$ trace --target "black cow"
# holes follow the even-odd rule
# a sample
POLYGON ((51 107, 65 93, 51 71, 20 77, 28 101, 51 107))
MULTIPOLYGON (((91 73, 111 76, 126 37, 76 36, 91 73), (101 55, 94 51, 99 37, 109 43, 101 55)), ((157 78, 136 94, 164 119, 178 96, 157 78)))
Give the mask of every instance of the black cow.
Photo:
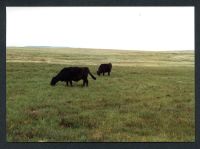
POLYGON ((91 74, 91 73, 88 67, 65 67, 67 68, 63 68, 55 77, 53 77, 50 84, 53 86, 59 81, 65 81, 67 86, 69 82, 72 87, 72 81, 76 81, 83 80, 83 86, 88 86, 88 78, 87 80, 88 74, 95 80, 97 79, 91 74))
POLYGON ((109 77, 110 75, 110 73, 112 68, 112 64, 110 63, 106 64, 101 64, 98 69, 97 74, 98 76, 99 74, 99 77, 102 72, 104 76, 104 73, 108 72, 109 77))

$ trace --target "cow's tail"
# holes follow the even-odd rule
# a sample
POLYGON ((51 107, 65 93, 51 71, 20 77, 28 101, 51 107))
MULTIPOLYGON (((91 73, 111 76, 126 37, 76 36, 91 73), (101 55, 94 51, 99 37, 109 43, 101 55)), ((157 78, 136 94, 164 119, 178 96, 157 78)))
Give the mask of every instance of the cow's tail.
POLYGON ((96 77, 93 76, 88 67, 88 72, 93 79, 96 80, 96 77))

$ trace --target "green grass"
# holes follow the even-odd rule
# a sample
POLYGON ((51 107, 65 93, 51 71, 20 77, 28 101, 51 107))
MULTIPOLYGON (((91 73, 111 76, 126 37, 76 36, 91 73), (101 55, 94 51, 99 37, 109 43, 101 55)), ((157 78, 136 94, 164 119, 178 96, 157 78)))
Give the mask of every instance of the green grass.
POLYGON ((6 109, 7 113, 6 121, 7 127, 7 141, 31 142, 36 141, 42 142, 51 141, 56 142, 75 141, 101 141, 105 142, 110 141, 127 141, 140 142, 151 141, 155 142, 162 141, 172 142, 183 141, 191 142, 195 141, 195 117, 194 113, 195 109, 194 90, 194 52, 141 52, 121 51, 111 50, 111 51, 91 49, 59 49, 9 48, 7 51, 6 81, 7 91, 7 105, 6 109), (94 82, 89 75, 89 87, 82 87, 82 81, 74 82, 74 87, 66 87, 64 82, 60 82, 54 87, 50 86, 51 78, 59 72, 63 67, 72 66, 88 66, 90 70, 97 78, 94 82), (113 70, 111 76, 97 77, 96 72, 99 64, 104 62, 112 62, 113 66, 113 70))

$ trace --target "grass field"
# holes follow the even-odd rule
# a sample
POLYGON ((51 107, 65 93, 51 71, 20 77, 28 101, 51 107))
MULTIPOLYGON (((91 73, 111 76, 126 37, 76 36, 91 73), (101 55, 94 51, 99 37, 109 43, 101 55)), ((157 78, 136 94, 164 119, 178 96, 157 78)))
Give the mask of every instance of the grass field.
POLYGON ((149 52, 87 49, 55 48, 34 48, 7 48, 6 59, 7 59, 6 68, 6 93, 7 99, 6 109, 7 141, 34 142, 32 141, 47 142, 67 142, 65 141, 86 142, 97 141, 104 142, 111 141, 152 142, 165 142, 184 141, 191 142, 195 141, 195 109, 194 86, 194 53, 186 51, 178 52, 149 52), (66 87, 64 82, 60 82, 54 87, 50 86, 51 78, 57 74, 62 68, 70 66, 88 66, 90 70, 98 79, 93 81, 89 75, 89 87, 82 87, 82 81, 74 82, 74 87, 66 87), (99 63, 112 62, 113 68, 111 76, 98 77, 96 73, 99 63))

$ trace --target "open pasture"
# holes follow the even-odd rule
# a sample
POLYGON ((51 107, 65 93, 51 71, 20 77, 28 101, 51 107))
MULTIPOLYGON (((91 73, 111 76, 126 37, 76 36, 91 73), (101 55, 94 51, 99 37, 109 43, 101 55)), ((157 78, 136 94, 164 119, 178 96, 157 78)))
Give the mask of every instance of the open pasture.
POLYGON ((7 141, 26 142, 69 142, 73 141, 78 142, 90 142, 95 141, 106 142, 110 141, 153 142, 165 141, 170 142, 195 141, 195 109, 194 86, 194 53, 186 51, 178 52, 147 52, 131 51, 109 50, 87 49, 57 48, 34 48, 30 47, 18 48, 7 48, 6 61, 6 111, 7 141), (62 68, 70 66, 86 66, 90 68, 91 73, 97 77, 97 81, 88 76, 89 82, 89 87, 82 87, 82 81, 77 82, 73 82, 74 87, 66 87, 64 82, 60 82, 54 87, 50 86, 51 78, 57 74, 62 68), (113 66, 110 78, 107 74, 104 77, 95 75, 99 64, 111 62, 113 66))

